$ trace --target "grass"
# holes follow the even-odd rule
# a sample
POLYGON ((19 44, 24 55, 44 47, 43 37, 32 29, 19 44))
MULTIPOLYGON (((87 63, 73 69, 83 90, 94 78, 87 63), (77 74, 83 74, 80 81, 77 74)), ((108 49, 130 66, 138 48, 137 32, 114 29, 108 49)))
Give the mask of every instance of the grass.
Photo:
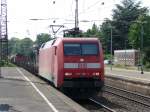
MULTIPOLYGON (((126 65, 122 65, 116 64, 118 65, 114 65, 111 67, 124 69, 134 70, 138 70, 138 67, 136 66, 130 66, 128 65, 124 66, 126 65)), ((150 68, 148 68, 144 67, 144 71, 150 71, 150 68)), ((110 67, 112 65, 106 65, 104 66, 110 67)), ((139 69, 140 71, 140 66, 139 69)))
POLYGON ((5 60, 1 60, 0 63, 0 67, 16 67, 16 65, 15 65, 10 62, 5 60))

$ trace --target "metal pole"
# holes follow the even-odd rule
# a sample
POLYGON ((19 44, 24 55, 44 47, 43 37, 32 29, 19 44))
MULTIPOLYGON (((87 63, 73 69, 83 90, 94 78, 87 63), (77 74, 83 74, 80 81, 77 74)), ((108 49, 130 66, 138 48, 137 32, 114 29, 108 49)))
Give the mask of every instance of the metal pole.
POLYGON ((140 53, 141 57, 140 55, 141 59, 140 62, 141 60, 141 74, 144 74, 143 69, 143 33, 144 35, 143 23, 141 23, 141 48, 140 53))
POLYGON ((78 17, 78 0, 76 0, 76 4, 75 15, 75 28, 78 28, 78 22, 79 24, 78 17))
POLYGON ((110 67, 112 71, 112 59, 113 61, 112 56, 112 26, 111 29, 111 66, 110 67))
MULTIPOLYGON (((1 71, 1 67, 2 55, 2 38, 1 29, 2 25, 1 27, 2 16, 0 14, 0 79, 2 76, 1 71)), ((2 6, 1 5, 1 7, 2 7, 2 6)))
POLYGON ((125 56, 124 54, 125 58, 125 69, 126 67, 127 63, 126 60, 126 55, 127 57, 126 53, 127 55, 126 50, 126 37, 125 39, 125 56))
MULTIPOLYGON (((0 34, 0 79, 2 76, 1 71, 1 67, 2 55, 2 44, 1 37, 1 33, 0 34)), ((0 28, 0 33, 1 31, 1 30, 0 28)), ((1 26, 0 25, 0 27, 1 27, 1 26)))
POLYGON ((7 21, 7 3, 6 5, 6 51, 7 49, 6 54, 6 60, 8 66, 8 28, 7 24, 8 26, 7 21))
POLYGON ((1 59, 2 55, 1 57, 2 53, 2 49, 1 44, 2 46, 2 42, 1 39, 2 41, 1 32, 1 14, 0 17, 0 79, 2 75, 1 74, 1 59))

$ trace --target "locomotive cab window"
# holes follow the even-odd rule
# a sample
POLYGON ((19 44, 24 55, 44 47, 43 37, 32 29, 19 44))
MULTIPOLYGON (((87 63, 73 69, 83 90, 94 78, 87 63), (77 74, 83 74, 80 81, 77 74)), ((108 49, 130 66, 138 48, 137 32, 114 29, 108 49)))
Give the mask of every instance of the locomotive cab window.
POLYGON ((81 51, 80 44, 75 44, 65 43, 64 46, 64 54, 67 55, 81 55, 81 51))
POLYGON ((97 44, 82 44, 82 55, 98 55, 98 49, 97 44))
POLYGON ((95 55, 93 56, 98 55, 98 45, 95 43, 78 43, 80 44, 72 43, 64 43, 64 55, 70 56, 73 55, 80 55, 78 56, 83 55, 85 56, 86 55, 95 55))

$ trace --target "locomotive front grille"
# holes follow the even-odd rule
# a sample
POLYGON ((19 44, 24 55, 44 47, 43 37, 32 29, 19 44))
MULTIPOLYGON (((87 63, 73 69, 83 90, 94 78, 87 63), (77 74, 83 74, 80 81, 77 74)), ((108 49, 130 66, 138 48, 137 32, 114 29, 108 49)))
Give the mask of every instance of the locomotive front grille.
POLYGON ((89 78, 80 78, 72 79, 66 78, 64 81, 64 85, 62 86, 66 87, 70 87, 81 88, 89 88, 98 87, 102 87, 104 83, 103 81, 97 79, 89 78))

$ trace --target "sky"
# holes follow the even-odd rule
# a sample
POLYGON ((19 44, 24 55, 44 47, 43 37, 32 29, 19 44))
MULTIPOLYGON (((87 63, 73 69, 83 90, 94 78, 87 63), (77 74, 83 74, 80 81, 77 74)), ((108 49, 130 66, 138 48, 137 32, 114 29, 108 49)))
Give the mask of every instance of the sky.
MULTIPOLYGON (((9 39, 13 37, 22 38, 29 37, 33 40, 37 39, 36 38, 36 35, 42 33, 48 33, 52 34, 52 30, 49 25, 64 25, 64 28, 61 28, 57 34, 57 35, 62 36, 62 30, 65 29, 73 28, 74 26, 74 18, 75 0, 7 0, 7 6, 8 14, 7 12, 8 20, 8 37, 9 39), (33 19, 39 19, 37 20, 31 20, 33 19)), ((105 18, 111 18, 112 13, 112 9, 115 8, 115 4, 121 3, 120 2, 120 0, 78 0, 79 2, 79 26, 81 30, 85 31, 90 28, 92 27, 93 23, 97 24, 98 26, 103 22, 105 18), (91 21, 89 22, 84 22, 86 21, 91 21), (104 3, 104 4, 101 3, 105 2, 104 3)), ((150 8, 150 4, 149 0, 142 0, 142 5, 150 8)), ((54 29, 57 30, 58 27, 54 29)))

